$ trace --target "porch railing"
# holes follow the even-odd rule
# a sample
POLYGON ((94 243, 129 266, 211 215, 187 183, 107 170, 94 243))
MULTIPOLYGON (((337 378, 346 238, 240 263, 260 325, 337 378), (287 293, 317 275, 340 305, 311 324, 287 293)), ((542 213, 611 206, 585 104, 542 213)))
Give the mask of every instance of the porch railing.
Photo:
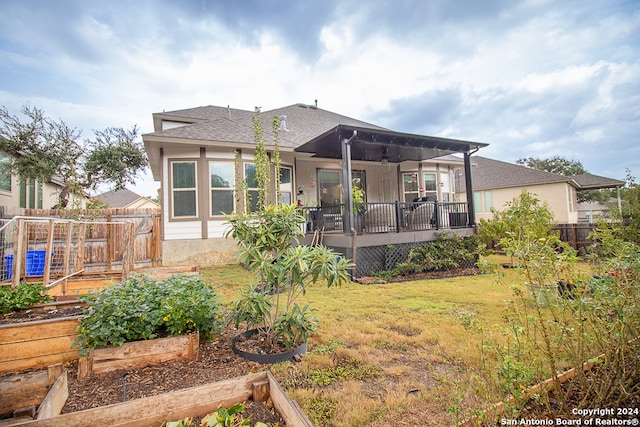
MULTIPOLYGON (((394 202, 388 203, 378 202, 366 203, 354 217, 352 223, 356 232, 362 234, 415 231, 438 229, 460 228, 469 226, 467 203, 461 202, 449 202, 428 201, 424 202, 394 202)), ((309 208, 303 208, 307 219, 306 232, 312 232, 318 230, 343 232, 344 205, 337 205, 309 208)))

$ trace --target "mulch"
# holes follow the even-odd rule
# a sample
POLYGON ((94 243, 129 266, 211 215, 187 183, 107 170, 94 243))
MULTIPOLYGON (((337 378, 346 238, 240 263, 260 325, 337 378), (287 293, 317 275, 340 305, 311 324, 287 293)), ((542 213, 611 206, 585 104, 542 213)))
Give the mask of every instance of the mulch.
MULTIPOLYGON (((234 378, 268 369, 269 365, 260 364, 242 359, 231 351, 231 339, 239 332, 233 328, 227 328, 211 342, 201 338, 198 361, 177 361, 139 369, 119 370, 81 380, 77 380, 78 362, 74 361, 64 364, 68 372, 69 397, 61 413, 75 412, 155 395, 234 378)), ((253 423, 260 421, 270 425, 284 425, 284 421, 269 399, 267 402, 245 402, 247 407, 242 415, 250 416, 253 423)), ((39 318, 48 318, 65 315, 64 310, 59 310, 54 313, 40 312, 39 318)), ((199 417, 191 425, 198 425, 199 417)), ((9 316, 15 322, 17 316, 9 316)), ((5 317, 4 322, 8 323, 9 319, 5 317)))

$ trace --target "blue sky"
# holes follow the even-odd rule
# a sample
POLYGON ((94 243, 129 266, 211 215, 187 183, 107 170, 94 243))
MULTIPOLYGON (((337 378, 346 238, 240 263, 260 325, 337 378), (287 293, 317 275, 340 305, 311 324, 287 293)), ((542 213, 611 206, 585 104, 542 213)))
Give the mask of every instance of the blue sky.
MULTIPOLYGON (((143 134, 152 131, 152 113, 206 105, 220 105, 251 110, 256 106, 268 109, 317 99, 319 107, 399 131, 490 143, 478 154, 507 162, 530 156, 546 158, 556 155, 581 162, 589 172, 622 180, 627 169, 640 176, 640 2, 625 0, 428 0, 308 0, 290 1, 268 0, 97 1, 85 0, 3 0, 0 22, 0 103, 16 115, 22 105, 33 105, 83 131, 83 138, 91 138, 93 129, 138 126, 143 134)), ((142 195, 153 195, 158 186, 146 173, 132 189, 142 195)))

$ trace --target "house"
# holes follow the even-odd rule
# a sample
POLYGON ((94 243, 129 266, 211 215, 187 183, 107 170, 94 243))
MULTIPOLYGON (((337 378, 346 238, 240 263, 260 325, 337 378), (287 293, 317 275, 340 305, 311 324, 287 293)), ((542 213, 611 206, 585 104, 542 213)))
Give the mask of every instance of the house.
MULTIPOLYGON (((272 177, 279 175, 277 194, 281 203, 297 203, 307 219, 305 242, 322 242, 358 263, 358 275, 368 273, 388 264, 389 247, 405 250, 416 243, 434 240, 438 230, 447 229, 462 235, 474 234, 473 205, 455 200, 455 171, 461 168, 471 169, 471 154, 487 144, 397 132, 306 104, 295 104, 261 113, 255 122, 256 112, 217 106, 207 106, 153 114, 154 132, 142 136, 155 181, 160 181, 163 223, 163 264, 196 263, 200 266, 236 262, 237 246, 224 236, 227 229, 225 214, 232 211, 254 208, 247 197, 257 193, 254 162, 256 127, 261 128, 269 155, 273 156, 277 137, 280 159, 279 171, 272 169, 272 177), (364 208, 354 212, 352 201, 353 185, 365 190, 364 208)), ((472 195, 472 185, 469 181, 466 186, 472 195)))
POLYGON ((616 198, 612 197, 607 205, 597 202, 578 202, 578 222, 594 223, 601 219, 606 219, 610 218, 610 212, 611 206, 616 206, 618 211, 622 214, 622 204, 620 194, 620 189, 625 185, 624 181, 617 180, 591 174, 580 174, 572 177, 580 186, 582 190, 616 189, 616 198))
POLYGON ((159 209, 160 205, 156 202, 146 197, 141 196, 126 188, 121 190, 113 190, 99 194, 93 197, 101 202, 111 208, 138 209, 159 209))
MULTIPOLYGON (((22 180, 15 176, 13 176, 5 169, 0 167, 0 206, 11 208, 49 209, 55 206, 58 202, 58 197, 63 187, 62 181, 56 177, 49 182, 42 182, 36 179, 26 180, 22 180)), ((0 153, 0 163, 5 164, 11 162, 11 157, 4 153, 0 153)))
MULTIPOLYGON (((579 219, 579 209, 577 195, 577 191, 607 188, 620 188, 625 182, 590 174, 571 176, 566 176, 474 155, 471 167, 473 187, 473 203, 476 221, 492 218, 491 208, 501 209, 504 205, 520 195, 525 190, 536 195, 542 201, 547 203, 555 218, 558 223, 577 223, 579 219)), ((457 176, 459 196, 461 200, 465 200, 464 171, 459 170, 457 176)))

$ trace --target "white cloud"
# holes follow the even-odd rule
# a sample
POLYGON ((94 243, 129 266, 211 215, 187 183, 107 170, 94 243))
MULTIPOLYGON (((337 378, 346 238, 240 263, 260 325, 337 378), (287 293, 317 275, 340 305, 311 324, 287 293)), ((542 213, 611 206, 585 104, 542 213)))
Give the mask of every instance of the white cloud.
POLYGON ((509 161, 525 156, 576 155, 594 173, 619 170, 624 165, 640 171, 639 156, 632 157, 640 130, 640 6, 623 0, 494 2, 476 8, 453 2, 335 2, 291 4, 272 11, 261 7, 243 10, 242 4, 109 2, 104 4, 66 1, 65 5, 4 0, 5 15, 0 18, 0 103, 15 111, 24 103, 40 106, 52 117, 61 117, 90 137, 91 129, 138 124, 144 133, 151 131, 153 112, 212 104, 252 110, 256 104, 266 109, 318 99, 320 107, 400 130, 491 143, 479 154, 509 161))

